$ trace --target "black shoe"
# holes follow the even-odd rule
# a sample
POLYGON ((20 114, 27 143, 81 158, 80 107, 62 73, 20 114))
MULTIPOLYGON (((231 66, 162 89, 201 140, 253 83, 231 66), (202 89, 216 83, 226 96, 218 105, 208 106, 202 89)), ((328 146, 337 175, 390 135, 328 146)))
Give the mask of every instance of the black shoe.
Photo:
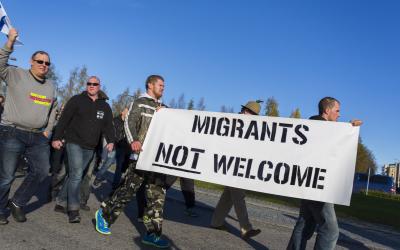
POLYGON ((4 225, 8 224, 9 221, 7 220, 7 216, 3 214, 0 214, 0 225, 4 225))
POLYGON ((80 204, 80 209, 86 211, 90 211, 90 207, 86 204, 80 204))
POLYGON ((94 182, 93 183, 94 186, 96 187, 100 185, 104 180, 105 179, 101 179, 95 178, 94 182))
POLYGON ((80 219, 79 210, 72 210, 74 211, 69 211, 68 213, 69 219, 69 223, 80 223, 81 217, 80 219))
POLYGON ((227 227, 224 223, 223 225, 219 226, 215 226, 211 225, 210 227, 214 229, 224 231, 229 232, 228 228, 227 227))
POLYGON ((48 192, 47 197, 47 203, 51 202, 53 197, 52 198, 52 193, 50 192, 48 192))
POLYGON ((60 205, 56 205, 54 208, 54 211, 57 212, 65 214, 67 213, 67 209, 64 207, 60 205))
POLYGON ((184 212, 187 216, 192 217, 199 217, 199 215, 192 209, 194 208, 186 208, 184 212))
POLYGON ((259 229, 251 229, 247 231, 246 232, 241 234, 241 237, 246 240, 259 234, 262 231, 259 229))
POLYGON ((10 200, 8 205, 11 211, 11 213, 14 218, 17 222, 25 222, 27 220, 24 212, 22 208, 16 205, 10 200))

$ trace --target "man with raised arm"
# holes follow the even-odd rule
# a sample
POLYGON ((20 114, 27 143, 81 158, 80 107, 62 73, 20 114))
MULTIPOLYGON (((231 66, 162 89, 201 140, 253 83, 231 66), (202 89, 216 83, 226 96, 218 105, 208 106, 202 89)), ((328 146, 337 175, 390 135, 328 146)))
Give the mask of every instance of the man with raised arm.
POLYGON ((49 54, 44 51, 36 51, 32 56, 30 62, 31 68, 28 70, 13 66, 8 65, 8 60, 10 55, 13 51, 14 44, 18 36, 17 29, 11 28, 8 35, 8 39, 5 45, 0 51, 0 78, 7 84, 7 96, 4 107, 4 112, 1 117, 0 132, 0 224, 7 224, 7 203, 12 215, 17 222, 24 222, 27 220, 23 208, 29 201, 36 192, 40 184, 47 176, 50 168, 49 159, 49 136, 54 124, 56 112, 56 88, 52 81, 46 78, 47 73, 49 72, 50 60, 49 54), (21 153, 28 159, 30 166, 28 174, 20 186, 14 194, 13 198, 8 201, 10 187, 15 177, 15 172, 21 153))

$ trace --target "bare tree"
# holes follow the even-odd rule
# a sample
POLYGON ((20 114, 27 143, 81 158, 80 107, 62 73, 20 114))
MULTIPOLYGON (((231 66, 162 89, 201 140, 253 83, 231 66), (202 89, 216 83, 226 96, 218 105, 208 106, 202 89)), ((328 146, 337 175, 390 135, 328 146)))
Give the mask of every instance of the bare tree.
POLYGON ((54 64, 51 64, 49 68, 49 70, 46 76, 46 78, 51 80, 55 85, 58 90, 58 88, 59 86, 61 81, 61 77, 59 75, 56 71, 55 66, 54 64))
POLYGON ((220 112, 225 113, 234 113, 234 111, 233 107, 229 107, 224 105, 222 105, 220 111, 220 112))
POLYGON ((194 100, 193 99, 189 99, 191 100, 189 101, 187 109, 189 110, 193 110, 194 108, 194 100))
POLYGON ((186 103, 184 94, 181 94, 178 99, 177 108, 180 109, 185 109, 186 107, 186 103))
POLYGON ((114 115, 117 115, 122 112, 122 111, 130 102, 132 98, 129 94, 129 88, 126 88, 125 90, 114 99, 112 101, 112 108, 114 115))
POLYGON ((266 103, 265 110, 265 115, 270 116, 279 117, 278 102, 276 101, 274 97, 269 97, 266 103))
POLYGON ((135 92, 133 94, 133 101, 139 98, 142 94, 142 90, 139 88, 137 88, 135 92))
POLYGON ((292 112, 290 116, 290 118, 301 118, 301 115, 300 110, 301 109, 297 108, 293 111, 292 112))
POLYGON ((104 85, 101 86, 101 90, 103 93, 104 94, 107 96, 108 99, 108 90, 106 86, 104 85))
POLYGON ((139 87, 132 95, 128 92, 130 92, 129 88, 126 88, 124 91, 113 100, 112 101, 112 108, 114 115, 116 115, 120 114, 123 110, 125 108, 129 106, 129 104, 139 98, 141 94, 141 90, 139 87))
POLYGON ((65 85, 60 88, 58 94, 60 98, 60 103, 64 104, 73 96, 80 93, 85 89, 87 80, 88 80, 87 68, 86 66, 82 66, 82 68, 77 67, 70 72, 70 75, 68 81, 65 85))
POLYGON ((206 106, 205 107, 205 102, 204 97, 201 97, 196 106, 196 109, 201 111, 205 110, 206 106))
POLYGON ((170 102, 169 103, 169 108, 177 108, 177 104, 175 100, 175 98, 172 98, 170 102))

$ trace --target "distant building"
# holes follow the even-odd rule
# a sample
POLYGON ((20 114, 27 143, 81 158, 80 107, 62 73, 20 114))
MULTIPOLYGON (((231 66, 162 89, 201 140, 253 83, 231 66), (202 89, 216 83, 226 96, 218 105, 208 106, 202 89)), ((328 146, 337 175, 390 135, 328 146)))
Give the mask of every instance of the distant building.
POLYGON ((382 171, 385 175, 390 176, 394 179, 395 184, 396 188, 399 188, 400 186, 400 163, 395 163, 391 164, 385 164, 383 167, 382 171))

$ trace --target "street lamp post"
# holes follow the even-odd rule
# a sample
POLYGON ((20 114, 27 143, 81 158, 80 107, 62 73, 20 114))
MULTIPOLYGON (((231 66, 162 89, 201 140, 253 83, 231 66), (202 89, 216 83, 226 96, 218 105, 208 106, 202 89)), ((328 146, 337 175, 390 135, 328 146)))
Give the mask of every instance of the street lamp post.
POLYGON ((368 195, 369 184, 370 176, 370 172, 371 168, 369 166, 368 171, 367 185, 366 190, 366 195, 368 195))
POLYGON ((396 194, 399 187, 399 172, 400 168, 400 164, 399 160, 396 164, 396 176, 395 181, 396 179, 396 186, 395 184, 396 188, 396 194))

